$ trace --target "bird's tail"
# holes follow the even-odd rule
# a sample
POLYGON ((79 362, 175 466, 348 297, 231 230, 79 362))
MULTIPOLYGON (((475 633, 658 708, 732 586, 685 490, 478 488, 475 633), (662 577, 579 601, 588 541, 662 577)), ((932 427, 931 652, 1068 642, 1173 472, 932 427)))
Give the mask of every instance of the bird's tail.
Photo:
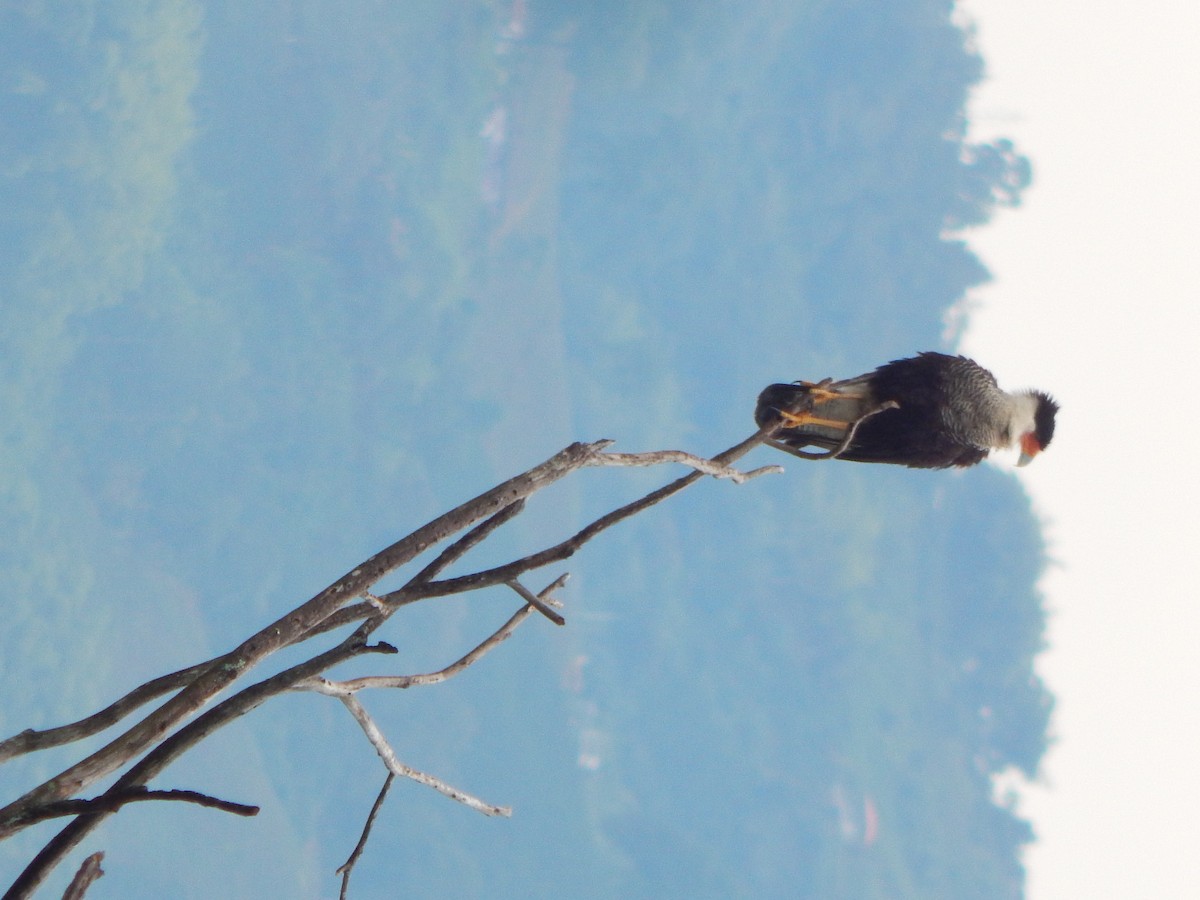
POLYGON ((775 424, 779 421, 784 411, 800 408, 804 403, 808 393, 808 388, 797 384, 776 383, 768 386, 759 395, 755 412, 755 421, 760 428, 775 424))

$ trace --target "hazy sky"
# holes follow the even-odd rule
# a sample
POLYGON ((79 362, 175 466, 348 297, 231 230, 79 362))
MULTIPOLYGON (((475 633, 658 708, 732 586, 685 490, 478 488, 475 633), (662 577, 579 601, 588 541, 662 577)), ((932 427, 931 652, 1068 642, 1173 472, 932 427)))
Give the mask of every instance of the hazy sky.
POLYGON ((961 8, 975 23, 990 77, 973 104, 980 135, 1010 135, 1034 162, 1035 180, 1023 207, 971 236, 996 278, 982 290, 964 348, 993 369, 1006 387, 1037 386, 1057 395, 1063 406, 1053 447, 1023 474, 1049 527, 1052 554, 1062 563, 1044 580, 1052 622, 1040 668, 1059 700, 1053 729, 1058 739, 1047 758, 1042 781, 1024 792, 1022 804, 1041 838, 1026 856, 1031 900, 1071 897, 1200 897, 1200 872, 1194 849, 1200 782, 1196 759, 1200 736, 1200 609, 1194 585, 1198 558, 1196 430, 1187 387, 1200 373, 1200 319, 1196 290, 1200 228, 1200 125, 1195 114, 1200 104, 1200 6, 1192 0, 1150 0, 1146 3, 1018 0, 968 0, 961 8))

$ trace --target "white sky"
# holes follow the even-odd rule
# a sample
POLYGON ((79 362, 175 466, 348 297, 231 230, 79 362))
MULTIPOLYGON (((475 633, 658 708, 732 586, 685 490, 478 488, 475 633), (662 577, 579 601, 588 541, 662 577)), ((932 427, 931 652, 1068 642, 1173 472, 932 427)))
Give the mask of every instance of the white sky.
POLYGON ((1023 791, 1021 810, 1033 820, 1039 839, 1026 855, 1031 900, 1069 898, 1200 898, 1200 613, 1195 574, 1200 561, 1200 469, 1194 456, 1200 435, 1190 389, 1200 375, 1200 7, 1198 0, 963 0, 959 9, 975 22, 989 77, 972 104, 978 136, 1009 135, 1034 162, 1034 183, 1021 207, 969 236, 996 279, 973 297, 981 304, 962 345, 1009 388, 1035 386, 1055 394, 1063 405, 1053 446, 1021 474, 1049 528, 1052 554, 1062 563, 1044 581, 1051 617, 1048 649, 1039 667, 1059 701, 1053 728, 1058 740, 1047 756, 1041 782, 1023 791))

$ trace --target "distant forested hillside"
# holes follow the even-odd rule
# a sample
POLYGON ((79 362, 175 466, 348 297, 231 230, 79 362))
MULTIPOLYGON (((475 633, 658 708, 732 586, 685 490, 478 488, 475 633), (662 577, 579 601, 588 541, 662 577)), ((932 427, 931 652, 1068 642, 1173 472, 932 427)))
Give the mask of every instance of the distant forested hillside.
MULTIPOLYGON (((899 355, 946 346, 947 313, 989 275, 968 242, 998 207, 1018 205, 1031 168, 1012 144, 970 145, 964 106, 984 67, 950 2, 413 2, 352 5, 126 0, 0 7, 0 397, 0 516, 6 538, 1 735, 82 715, 144 680, 223 649, 416 524, 577 439, 617 438, 619 449, 721 450, 750 433, 755 395, 769 381, 852 375, 899 355)), ((705 483, 603 538, 572 562, 566 630, 533 623, 470 674, 440 687, 368 699, 405 760, 517 811, 512 822, 487 821, 416 786, 397 788, 355 878, 355 896, 1015 897, 1024 893, 1020 853, 1032 832, 993 790, 993 777, 1010 769, 1037 772, 1052 700, 1032 669, 1045 621, 1036 585, 1045 557, 1039 526, 1016 479, 990 466, 959 474, 771 458, 765 449, 751 463, 783 462, 788 472, 745 484, 705 483)), ((376 759, 337 709, 299 696, 262 709, 208 757, 184 760, 163 780, 265 806, 260 822, 160 809, 120 816, 101 836, 111 896, 215 896, 234 879, 248 891, 326 897, 381 779, 376 759), (196 859, 169 855, 186 839, 196 859)), ((485 595, 397 619, 398 669, 418 672, 450 661, 504 620, 512 601, 485 595)), ((596 471, 539 502, 505 547, 534 549, 667 476, 596 471)), ((4 798, 61 763, 34 759, 0 767, 4 798)), ((0 845, 0 872, 16 871, 43 833, 0 845)))

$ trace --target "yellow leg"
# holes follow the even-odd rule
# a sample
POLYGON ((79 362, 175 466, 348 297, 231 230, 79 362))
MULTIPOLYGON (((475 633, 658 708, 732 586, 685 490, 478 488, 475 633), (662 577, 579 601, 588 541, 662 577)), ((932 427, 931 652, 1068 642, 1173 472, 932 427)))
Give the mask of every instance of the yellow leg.
POLYGON ((843 430, 849 427, 848 422, 818 417, 808 413, 793 413, 779 409, 779 414, 785 428, 796 428, 808 425, 824 426, 843 430))
POLYGON ((832 384, 832 379, 827 378, 818 383, 797 380, 796 384, 806 389, 806 394, 813 399, 815 405, 837 399, 865 399, 867 395, 865 389, 861 387, 850 388, 844 387, 837 390, 829 390, 828 385, 832 384))
POLYGON ((806 393, 808 397, 812 398, 814 404, 823 403, 843 396, 841 393, 829 390, 825 387, 831 383, 831 379, 826 379, 818 383, 803 381, 795 382, 800 386, 806 389, 806 393))

